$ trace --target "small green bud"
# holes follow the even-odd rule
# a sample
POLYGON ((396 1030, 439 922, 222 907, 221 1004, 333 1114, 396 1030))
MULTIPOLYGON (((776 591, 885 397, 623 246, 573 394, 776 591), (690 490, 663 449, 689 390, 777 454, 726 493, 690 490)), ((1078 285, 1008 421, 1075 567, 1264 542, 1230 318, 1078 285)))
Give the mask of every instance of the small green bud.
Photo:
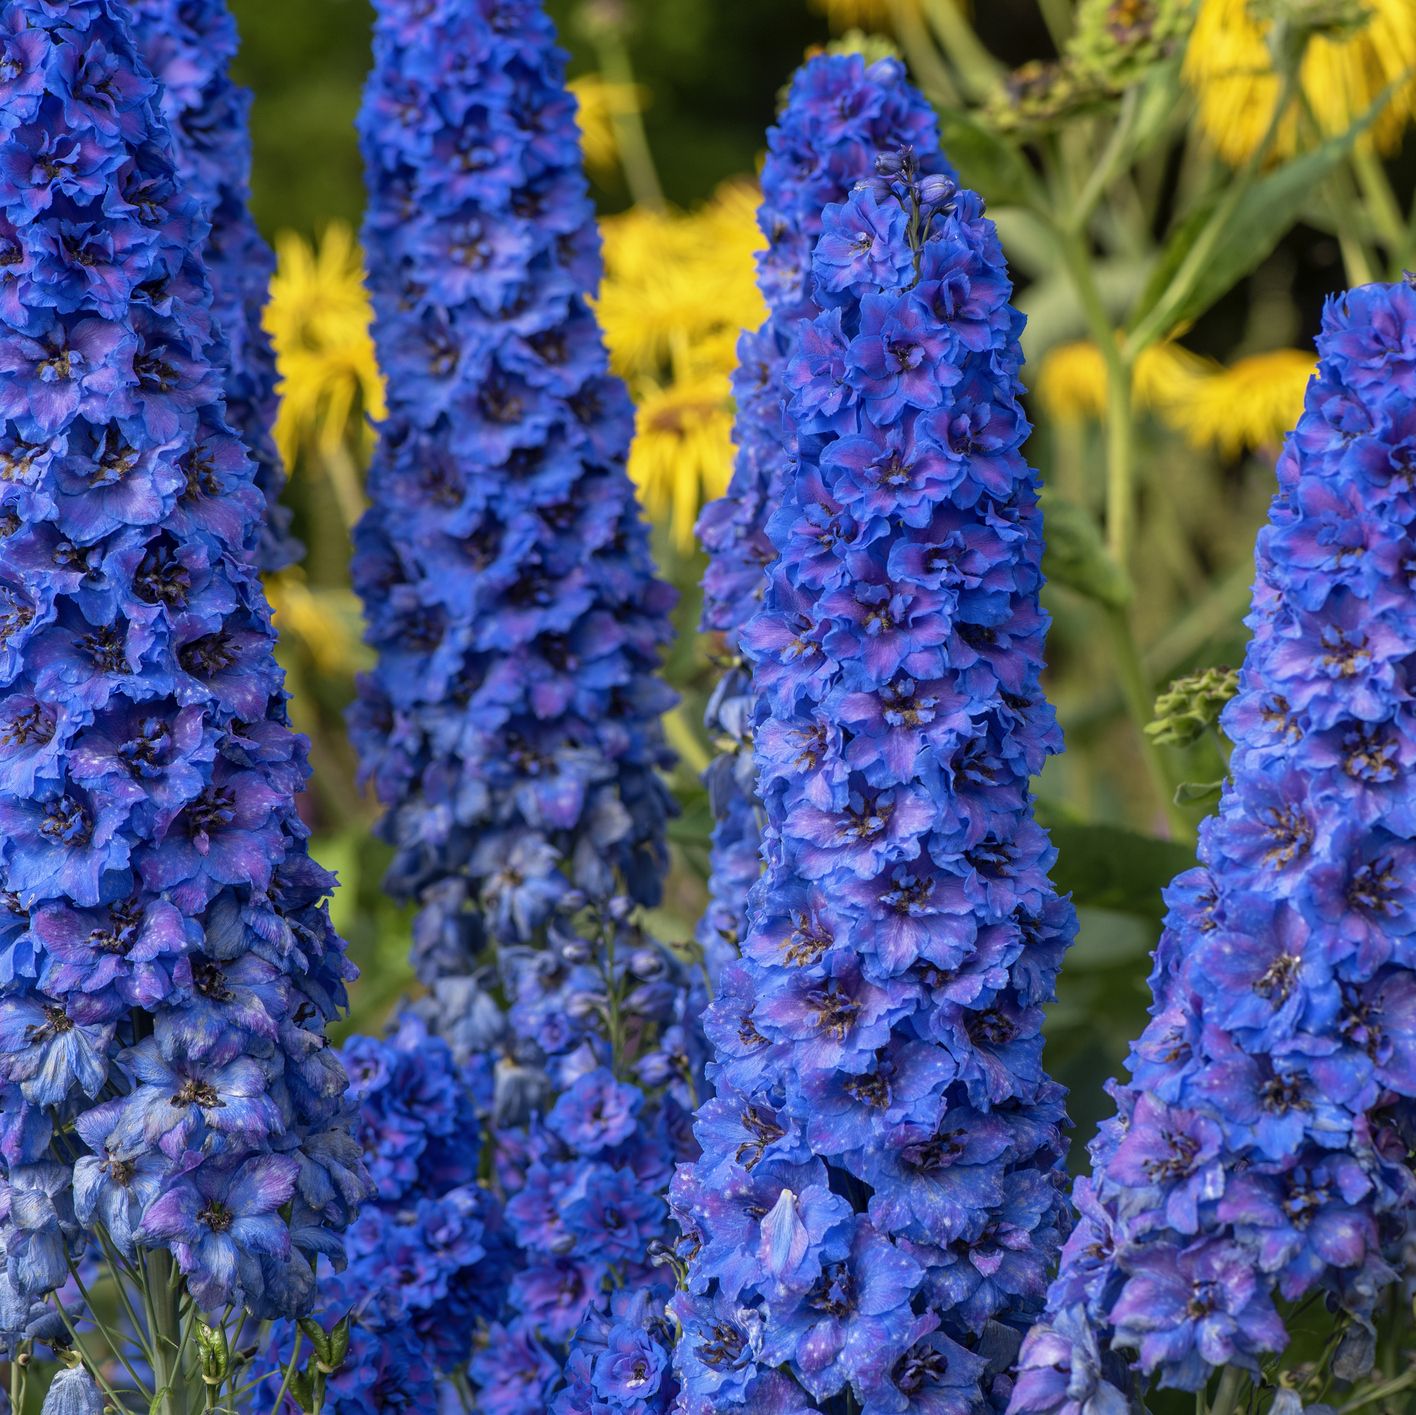
POLYGON ((1073 115, 1086 111, 1106 99, 1107 93, 1066 59, 1030 61, 1008 74, 985 104, 984 115, 998 131, 1005 133, 1041 133, 1060 125, 1073 115))
POLYGON ((1194 0, 1083 0, 1077 11, 1076 27, 1067 47, 1067 58, 1094 84, 1112 94, 1120 94, 1145 78, 1158 65, 1179 54, 1194 22, 1194 0))
POLYGON ((824 49, 825 53, 835 55, 861 55, 868 65, 883 59, 901 59, 900 49, 888 38, 880 34, 870 33, 858 28, 852 28, 828 43, 824 49))
POLYGON ((298 1320, 299 1329, 311 1343, 318 1361, 328 1366, 332 1358, 332 1338, 317 1321, 309 1317, 303 1317, 298 1320))
POLYGON ((315 1387, 313 1377, 307 1372, 302 1370, 293 1374, 289 1384, 289 1392, 301 1410, 311 1415, 315 1408, 315 1387))
POLYGON ((224 1328, 214 1328, 204 1323, 198 1323, 196 1330, 196 1341, 203 1382, 208 1385, 218 1386, 224 1382, 230 1372, 230 1353, 228 1340, 224 1328))
POLYGON ((1238 671, 1225 667, 1215 667, 1177 679, 1156 699, 1154 720, 1144 730, 1157 744, 1184 747, 1193 744, 1208 730, 1217 727, 1223 709, 1239 690, 1238 671))

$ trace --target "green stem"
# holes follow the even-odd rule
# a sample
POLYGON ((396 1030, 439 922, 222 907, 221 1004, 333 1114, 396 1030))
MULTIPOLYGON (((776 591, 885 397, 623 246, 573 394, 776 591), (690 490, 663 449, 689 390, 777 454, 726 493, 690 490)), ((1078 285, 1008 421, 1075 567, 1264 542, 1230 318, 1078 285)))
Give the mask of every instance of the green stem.
POLYGON ((1146 772, 1154 792, 1162 806, 1174 838, 1182 843, 1193 839, 1194 832, 1187 817, 1175 801, 1175 784, 1170 775, 1161 748, 1143 731, 1154 712, 1154 689, 1145 673, 1127 615, 1123 609, 1108 609, 1106 613, 1123 701, 1135 730, 1146 772))
POLYGON ((900 43, 908 63, 920 85, 931 100, 948 107, 958 107, 961 101, 957 86, 921 17, 917 6, 910 0, 890 0, 890 19, 896 37, 900 43))
MULTIPOLYGON (((127 1408, 120 1397, 103 1375, 100 1364, 88 1351, 74 1323, 60 1300, 55 1294, 54 1303, 69 1334, 74 1351, 78 1353, 84 1365, 118 1415, 128 1415, 127 1408)), ((20 1412, 17 1406, 16 1415, 20 1412)))
MULTIPOLYGON (((1231 1367, 1227 1367, 1223 1370, 1213 1403, 1208 1406, 1209 1415, 1233 1415, 1243 1376, 1241 1372, 1231 1367)), ((1201 1400, 1205 1393, 1201 1392, 1201 1400)))
POLYGON ((1375 224, 1378 237, 1386 248, 1392 280, 1399 278, 1404 268, 1408 251, 1408 234, 1405 218, 1397 201, 1385 167, 1369 141, 1358 141, 1350 158, 1353 170, 1375 224))
POLYGON ((294 1375, 297 1366, 303 1335, 297 1330, 295 1334, 294 1344, 290 1361, 284 1370, 282 1382, 271 1409, 271 1415, 278 1415, 283 1401, 294 1375))
MULTIPOLYGON (((149 1396, 138 1373, 125 1353, 123 1342, 106 1328, 98 1315, 101 1309, 84 1283, 76 1265, 71 1260, 70 1267, 71 1276, 83 1301, 84 1308, 111 1352, 120 1362, 133 1380, 138 1391, 145 1399, 149 1396)), ((143 1336, 144 1329, 126 1292, 121 1277, 115 1273, 114 1284, 118 1291, 122 1303, 134 1327, 136 1338, 151 1361, 151 1352, 143 1336)))
POLYGON ((188 1415, 188 1394, 182 1368, 183 1333, 178 1304, 179 1290, 174 1284, 174 1266, 170 1254, 164 1250, 151 1250, 144 1255, 144 1287, 152 1322, 150 1333, 154 1391, 152 1415, 188 1415))
MULTIPOLYGON (((611 114, 622 169, 634 204, 661 211, 666 205, 638 103, 616 105, 611 114)), ((635 78, 628 50, 617 30, 609 24, 597 27, 594 39, 600 70, 607 82, 634 88, 635 78)))
POLYGON ((1174 312, 1179 309, 1212 259, 1236 212, 1263 167, 1274 140, 1298 90, 1295 72, 1290 70, 1284 77, 1270 121, 1260 142, 1225 190, 1210 219, 1186 254, 1160 299, 1128 337, 1123 351, 1130 361, 1171 330, 1174 312))
POLYGON ((1398 1393, 1416 1384, 1416 1367, 1402 1375, 1371 1390, 1339 1407, 1339 1415, 1345 1415, 1398 1393))
POLYGON ((1038 7, 1053 43, 1060 55, 1073 29, 1073 17, 1069 0, 1038 0, 1038 7))
POLYGON ((957 0, 923 0, 924 12, 945 53, 959 72, 965 92, 975 99, 984 96, 1003 74, 1004 68, 980 41, 969 20, 961 11, 957 0))
POLYGON ((1079 233, 1083 230, 1107 188, 1116 178, 1126 162, 1140 102, 1139 89, 1127 90, 1104 153, 1092 169, 1091 174, 1068 215, 1068 223, 1071 229, 1079 233))

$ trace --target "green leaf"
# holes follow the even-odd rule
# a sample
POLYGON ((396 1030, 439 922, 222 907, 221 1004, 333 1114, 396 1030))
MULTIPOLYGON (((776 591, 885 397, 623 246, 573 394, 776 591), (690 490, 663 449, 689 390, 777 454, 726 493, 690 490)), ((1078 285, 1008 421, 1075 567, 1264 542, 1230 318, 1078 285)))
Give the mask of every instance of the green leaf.
POLYGON ((1164 314, 1161 338, 1198 317, 1253 271, 1270 255, 1284 234, 1293 226, 1315 191, 1351 153, 1359 137, 1372 125, 1386 104, 1392 90, 1390 85, 1354 126, 1255 180, 1234 207, 1219 241, 1186 291, 1181 291, 1172 305, 1164 305, 1173 281, 1229 194, 1223 183, 1197 205, 1171 234, 1129 324, 1134 329, 1158 310, 1164 314))
POLYGON ((1044 519, 1046 534, 1043 568, 1047 578, 1112 608, 1124 607, 1132 596, 1128 578, 1108 552, 1095 519, 1086 509, 1049 494, 1044 501, 1044 519))
POLYGON ((1157 922, 1164 916, 1162 892, 1176 876, 1195 864, 1192 848, 1110 825, 1081 825, 1047 819, 1048 813, 1039 801, 1039 816, 1049 828, 1059 854, 1052 873, 1057 889, 1071 894, 1077 907, 1106 909, 1157 922))
POLYGON ((942 147, 957 170, 964 185, 976 189, 990 206, 1031 205, 1038 197, 1037 177, 1020 149, 973 113, 954 108, 940 108, 942 147))
POLYGON ((1216 802, 1222 793, 1223 780, 1205 783, 1182 782, 1177 788, 1174 797, 1175 803, 1182 806, 1216 802))

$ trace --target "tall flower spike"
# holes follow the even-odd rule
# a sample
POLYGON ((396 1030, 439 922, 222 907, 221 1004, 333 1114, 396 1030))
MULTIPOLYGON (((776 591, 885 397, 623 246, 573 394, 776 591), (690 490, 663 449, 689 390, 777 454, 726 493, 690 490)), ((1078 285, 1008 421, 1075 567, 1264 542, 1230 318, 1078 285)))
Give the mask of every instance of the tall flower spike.
POLYGON ((626 390, 612 377, 586 296, 598 279, 598 242, 554 29, 535 0, 380 0, 361 128, 371 198, 365 228, 380 363, 388 374, 389 414, 369 478, 370 509, 357 531, 354 570, 378 664, 361 682, 352 724, 366 774, 389 810, 383 827, 396 852, 387 885, 396 898, 417 902, 414 966, 466 1025, 469 1004, 455 982, 475 976, 487 940, 506 950, 544 941, 557 920, 621 894, 640 904, 658 901, 666 859, 667 793, 656 772, 668 762, 658 718, 672 698, 656 675, 673 595, 655 576, 625 465, 633 418, 626 390))
POLYGON ((170 1249, 200 1310, 244 1302, 262 1316, 296 1312, 310 1299, 316 1253, 339 1251, 339 1234, 366 1185, 346 1106, 347 1078, 324 1037, 352 974, 322 901, 335 881, 310 859, 294 796, 307 779, 306 743, 289 730, 268 608, 248 555, 261 505, 250 461, 225 422, 207 282, 200 260, 204 218, 176 180, 170 136, 157 108, 158 88, 137 55, 124 8, 114 0, 11 0, 0 9, 0 246, 0 687, 0 1094, 0 1207, 8 1289, 30 1297, 55 1289, 89 1238, 124 1257, 170 1249))
MULTIPOLYGON (((353 725, 367 772, 389 810, 385 829, 396 850, 389 889, 416 904, 415 966, 434 994, 437 1022, 456 1050, 497 1057, 495 1174, 515 1249, 508 1301, 469 1369, 480 1408, 501 1415, 575 1410, 588 1354, 570 1349, 588 1313, 587 1339, 632 1340, 655 1325, 652 1248, 670 1226, 663 1195, 675 1164, 691 1147, 692 1006, 680 968, 634 929, 634 908, 658 899, 665 862, 669 799, 657 773, 667 760, 658 719, 672 698, 656 676, 671 594, 654 576, 625 463, 633 419, 626 390, 612 378, 586 295, 598 281, 598 241, 555 33, 538 0, 381 0, 362 126, 371 208, 365 229, 381 365, 388 372, 389 413, 370 480, 371 510, 356 534, 356 575, 379 664, 363 683, 353 725), (615 1288, 643 1295, 644 1310, 622 1311, 615 1288), (491 1002, 492 963, 507 1017, 491 1002)), ((625 1393, 640 1411, 671 1396, 664 1362, 625 1393)))
POLYGON ((1028 428, 1019 404, 1020 327, 1002 254, 979 199, 904 149, 879 159, 878 175, 826 212, 812 267, 820 314, 802 328, 786 375, 799 462, 768 531, 778 553, 764 604, 742 636, 758 688, 756 757, 767 822, 765 874, 754 890, 742 960, 726 969, 707 1021, 716 1094, 697 1114, 702 1161, 679 1171, 672 1198, 684 1231, 688 1275, 675 1307, 683 1329, 677 1352, 689 1412, 835 1410, 846 1391, 865 1415, 909 1410, 963 1412, 1003 1399, 1019 1335, 1040 1304, 1061 1232, 1062 1095, 1041 1068, 1041 1011, 1075 922, 1046 879, 1053 852, 1032 816, 1028 782, 1060 740, 1038 682, 1046 620, 1039 607, 1041 536, 1035 477, 1020 452, 1028 428))
POLYGON ((736 404, 734 474, 726 495, 705 508, 697 530, 709 558, 704 581, 703 629, 721 634, 733 659, 720 681, 709 708, 708 727, 725 746, 707 776, 715 817, 708 905, 698 935, 713 977, 734 957, 744 932, 748 891, 760 871, 761 831, 750 742, 753 693, 739 656, 738 635, 760 604, 773 551, 766 528, 769 511, 780 503, 790 467, 789 432, 783 416, 783 376, 801 320, 817 313, 811 294, 811 258, 825 206, 844 199, 856 182, 870 175, 876 153, 906 144, 934 155, 938 141, 932 108, 908 82, 902 64, 891 58, 868 64, 858 53, 813 57, 794 76, 779 123, 769 133, 758 222, 769 244, 759 258, 759 282, 770 312, 760 329, 743 333, 733 385, 736 404))
POLYGON ((255 460, 255 483, 266 499, 266 512, 258 527, 257 566, 267 572, 297 561, 303 550, 290 534, 291 512, 278 501, 285 477, 272 435, 277 410, 275 360, 261 318, 276 263, 248 211, 251 152, 248 122, 251 94, 231 82, 227 69, 240 43, 226 0, 128 0, 140 51, 147 67, 162 84, 161 109, 173 132, 179 178, 212 225, 202 251, 213 293, 213 314, 226 344, 225 394, 228 419, 255 460))
POLYGON ((1371 1308, 1403 1259, 1416 1187, 1407 1146, 1416 1094, 1416 817, 1411 789, 1416 723, 1408 666, 1416 649, 1408 574, 1416 509, 1411 450, 1416 432, 1416 288, 1371 284, 1328 302, 1304 412, 1278 463, 1279 490, 1258 543, 1249 652, 1223 726, 1235 746, 1219 811, 1201 829, 1200 864, 1171 885, 1166 929, 1155 957, 1151 1019, 1129 1058, 1130 1082, 1114 1087, 1119 1111, 1092 1142, 1092 1174, 1077 1184, 1078 1223, 1049 1296, 1048 1321, 1028 1340, 1015 1411, 1074 1410, 1127 1375, 1100 1369, 1096 1353, 1114 1348, 1160 1384, 1198 1390, 1217 1366, 1250 1369, 1288 1343, 1275 1303, 1322 1295, 1348 1328, 1338 1374, 1360 1374, 1369 1362, 1371 1308))

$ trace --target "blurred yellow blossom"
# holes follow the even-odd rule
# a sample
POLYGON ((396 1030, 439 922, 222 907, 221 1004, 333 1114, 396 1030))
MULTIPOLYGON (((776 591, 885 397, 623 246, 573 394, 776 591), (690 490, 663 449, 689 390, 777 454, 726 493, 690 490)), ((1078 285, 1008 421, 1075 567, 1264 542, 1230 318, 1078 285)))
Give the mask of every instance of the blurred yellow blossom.
POLYGON ((577 101, 583 155, 588 166, 600 175, 612 172, 618 163, 618 143, 615 124, 617 118, 644 111, 648 101, 648 90, 640 84, 609 81, 598 74, 587 74, 570 81, 569 86, 577 101))
POLYGON ((1197 381, 1185 396, 1164 408, 1164 416, 1194 447, 1216 449, 1222 456, 1234 458, 1247 451, 1276 447, 1296 423, 1302 411, 1305 389, 1317 366, 1312 351, 1281 349, 1238 360, 1197 381))
MULTIPOLYGON (((1369 136, 1383 152, 1394 150, 1416 109, 1416 0, 1355 0, 1356 22, 1312 37, 1303 55, 1300 74, 1304 104, 1294 106, 1276 135, 1273 151, 1276 157, 1289 157, 1300 147, 1300 123, 1305 107, 1326 137, 1344 132, 1372 106, 1387 87, 1402 78, 1369 136)), ((1201 0, 1182 72, 1198 98, 1200 126, 1223 158, 1237 166, 1256 150, 1271 122, 1280 87, 1269 44, 1275 20, 1256 11, 1254 0, 1201 0)))
POLYGON ((300 451, 309 447, 326 456, 341 450, 356 407, 376 421, 386 416, 383 384, 377 366, 370 330, 372 315, 364 280, 362 254, 348 225, 332 223, 316 247, 299 234, 286 231, 276 238, 277 266, 263 320, 273 344, 279 376, 280 407, 273 433, 287 466, 293 466, 300 451))
MULTIPOLYGON (((1150 347, 1138 360, 1132 387, 1137 406, 1152 412, 1199 450, 1213 450, 1228 458, 1277 444, 1301 413, 1305 386, 1316 365, 1312 353, 1286 348, 1245 358, 1226 367, 1173 343, 1150 347)), ((1106 401, 1106 370, 1099 348, 1087 340, 1056 347, 1044 356, 1034 388, 1041 404, 1051 417, 1063 422, 1102 417, 1106 401)))
MULTIPOLYGON (((1084 340, 1055 347, 1043 357, 1034 388, 1042 407, 1055 419, 1072 421, 1102 417, 1106 403, 1107 372, 1101 351, 1093 342, 1084 340)), ((1167 343, 1150 347, 1139 357, 1133 376, 1132 392, 1138 407, 1149 409, 1165 406, 1182 395, 1211 368, 1207 361, 1178 345, 1167 343)))
POLYGON ((676 544, 685 549, 692 546, 694 525, 702 505, 725 491, 733 455, 729 376, 723 372, 708 372, 661 387, 646 383, 637 390, 636 427, 628 467, 647 512, 656 520, 668 519, 676 544))
POLYGON ((360 607, 357 598, 349 587, 312 589, 301 567, 293 567, 266 578, 266 588, 282 643, 297 640, 320 672, 347 674, 364 665, 369 656, 360 639, 360 607))
POLYGON ((757 189, 749 182, 725 183, 708 203, 690 213, 636 208, 603 221, 605 278, 596 306, 615 370, 628 381, 637 409, 637 432, 629 467, 649 516, 669 523, 676 544, 692 546, 694 522, 703 503, 725 491, 732 467, 732 405, 730 383, 740 332, 760 324, 766 313, 755 279, 755 255, 763 243, 756 224, 757 189))

